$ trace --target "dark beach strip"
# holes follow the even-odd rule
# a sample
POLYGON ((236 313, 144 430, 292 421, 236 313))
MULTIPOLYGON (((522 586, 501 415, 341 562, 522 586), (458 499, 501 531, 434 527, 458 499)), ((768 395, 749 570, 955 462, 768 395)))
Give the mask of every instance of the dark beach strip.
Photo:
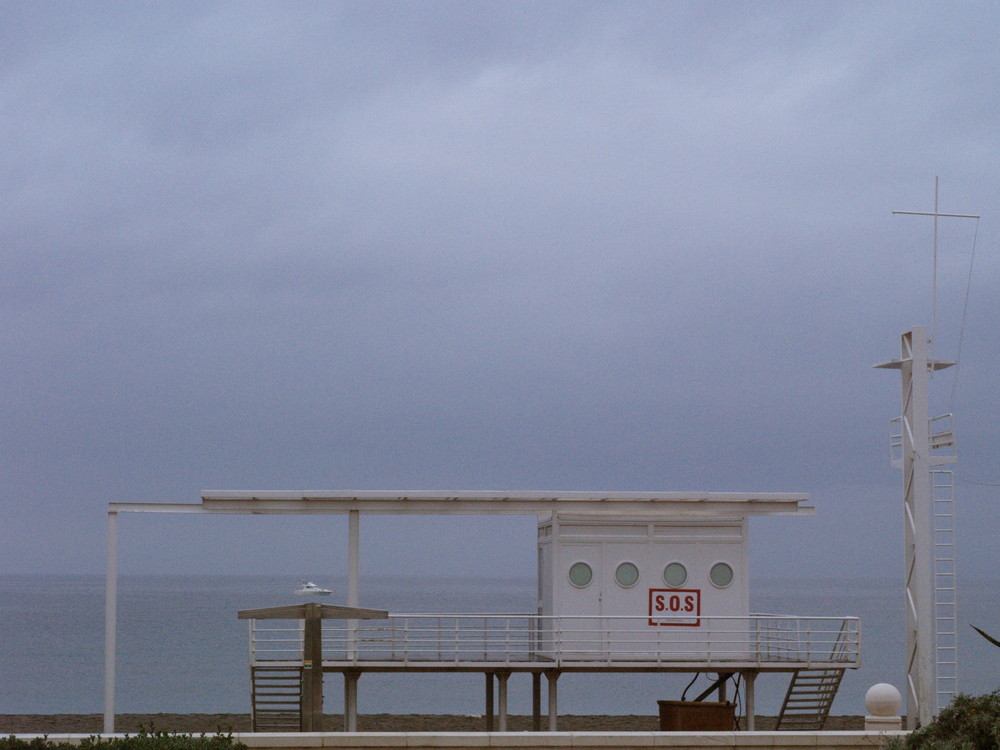
MULTIPOLYGON (((198 714, 163 713, 159 714, 119 714, 116 718, 116 733, 136 733, 141 729, 187 733, 250 732, 250 714, 230 714, 226 713, 198 714)), ((485 718, 477 716, 419 714, 363 714, 358 717, 358 731, 397 732, 485 732, 485 718)), ((99 734, 103 727, 103 716, 99 714, 0 714, 0 734, 99 734)), ((558 726, 561 731, 658 731, 658 717, 641 715, 567 715, 559 717, 558 726)), ((825 726, 826 731, 864 730, 864 716, 831 716, 825 726)), ((530 716, 508 716, 508 731, 532 731, 532 721, 530 716)), ((325 715, 324 731, 343 731, 343 715, 325 715)), ((756 723, 757 731, 768 731, 774 727, 775 717, 757 716, 756 723)))

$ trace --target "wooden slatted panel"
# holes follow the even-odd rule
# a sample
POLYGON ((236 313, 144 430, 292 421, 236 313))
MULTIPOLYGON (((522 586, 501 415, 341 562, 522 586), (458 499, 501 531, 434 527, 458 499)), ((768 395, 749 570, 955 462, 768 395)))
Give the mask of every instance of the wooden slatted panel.
POLYGON ((251 669, 252 707, 252 731, 258 732, 301 731, 302 672, 301 668, 265 668, 255 667, 251 669))

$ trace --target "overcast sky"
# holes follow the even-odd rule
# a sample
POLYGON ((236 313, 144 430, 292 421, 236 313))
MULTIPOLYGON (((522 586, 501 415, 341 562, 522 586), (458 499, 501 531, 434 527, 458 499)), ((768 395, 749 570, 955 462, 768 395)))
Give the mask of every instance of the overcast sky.
MULTIPOLYGON (((810 493, 815 518, 752 522, 752 564, 761 575, 902 575, 902 479, 888 461, 888 420, 900 412, 899 375, 870 367, 897 355, 903 330, 932 323, 932 220, 891 214, 892 210, 931 211, 939 175, 941 212, 981 214, 982 220, 941 219, 937 276, 936 352, 962 364, 934 378, 934 413, 954 410, 959 444, 956 477, 960 572, 995 575, 1000 521, 1000 258, 1000 5, 994 2, 632 2, 138 3, 0 2, 0 304, 4 391, 0 415, 0 573, 103 571, 108 501, 198 502, 201 489, 403 489, 754 491, 810 493)), ((127 517, 122 520, 122 572, 344 572, 345 519, 127 517)), ((534 519, 363 519, 364 571, 534 573, 534 519)))

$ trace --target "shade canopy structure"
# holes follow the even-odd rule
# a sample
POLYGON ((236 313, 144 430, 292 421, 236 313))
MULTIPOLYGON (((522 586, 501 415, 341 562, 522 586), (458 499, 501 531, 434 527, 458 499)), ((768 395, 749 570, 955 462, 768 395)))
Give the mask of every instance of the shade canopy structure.
POLYGON ((359 512, 370 514, 524 514, 562 512, 592 515, 683 515, 716 514, 729 511, 743 515, 805 514, 813 510, 805 505, 809 495, 793 493, 649 492, 572 492, 421 491, 206 491, 202 494, 201 512, 272 514, 321 514, 359 512))
MULTIPOLYGON (((360 514, 417 515, 521 515, 661 519, 729 517, 739 519, 754 515, 813 515, 815 511, 805 493, 570 491, 471 491, 327 490, 289 491, 203 490, 200 503, 140 502, 109 502, 109 517, 107 557, 105 636, 104 732, 113 733, 114 725, 118 558, 118 514, 127 513, 275 515, 348 515, 348 583, 346 608, 358 611, 359 593, 360 514)), ((330 615, 342 619, 367 619, 365 614, 330 615)))

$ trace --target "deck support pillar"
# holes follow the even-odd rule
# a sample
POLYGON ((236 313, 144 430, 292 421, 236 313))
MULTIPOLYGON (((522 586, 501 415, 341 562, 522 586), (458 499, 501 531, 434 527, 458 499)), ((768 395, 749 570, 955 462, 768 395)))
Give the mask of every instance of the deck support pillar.
POLYGON ((510 672, 497 672, 498 686, 498 731, 503 732, 507 732, 507 694, 508 680, 510 676, 510 672))
POLYGON ((494 673, 486 671, 485 676, 485 730, 490 733, 494 728, 494 673))
POLYGON ((731 674, 723 673, 719 673, 718 701, 724 704, 727 700, 727 688, 728 680, 731 674))
POLYGON ((532 731, 536 732, 541 731, 541 673, 537 672, 531 672, 532 688, 532 731))
POLYGON ((557 681, 560 675, 559 671, 546 671, 545 673, 547 680, 548 714, 548 731, 554 732, 557 731, 557 681))
POLYGON ((745 686, 745 708, 746 712, 745 731, 755 731, 755 683, 757 672, 752 671, 742 673, 745 686))
POLYGON ((349 732, 357 732, 357 694, 359 677, 361 673, 357 670, 344 670, 344 731, 349 732))
POLYGON ((322 629, 322 616, 321 605, 314 603, 304 605, 305 614, 303 628, 303 670, 302 677, 301 724, 303 731, 322 731, 323 715, 322 629))

